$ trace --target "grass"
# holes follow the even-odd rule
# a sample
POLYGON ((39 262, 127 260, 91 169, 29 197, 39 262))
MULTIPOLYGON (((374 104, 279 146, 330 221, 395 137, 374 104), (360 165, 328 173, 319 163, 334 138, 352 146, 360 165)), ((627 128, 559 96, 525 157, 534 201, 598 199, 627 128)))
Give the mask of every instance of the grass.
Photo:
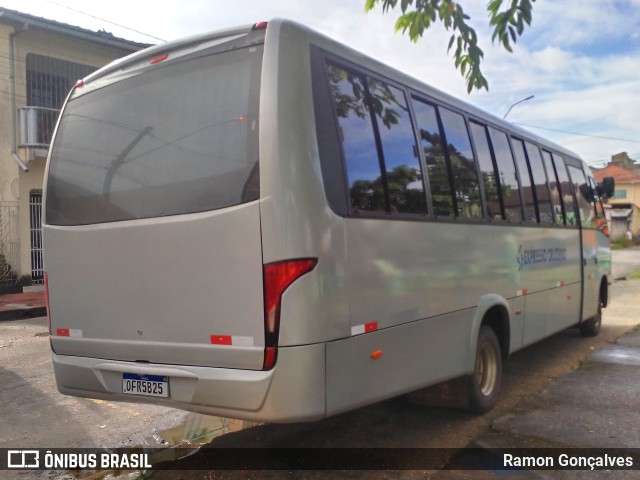
POLYGON ((627 243, 626 239, 622 238, 623 239, 615 239, 611 241, 611 247, 614 251, 615 250, 623 249, 627 247, 627 243))
POLYGON ((640 279, 640 269, 632 271, 628 274, 627 279, 640 279))

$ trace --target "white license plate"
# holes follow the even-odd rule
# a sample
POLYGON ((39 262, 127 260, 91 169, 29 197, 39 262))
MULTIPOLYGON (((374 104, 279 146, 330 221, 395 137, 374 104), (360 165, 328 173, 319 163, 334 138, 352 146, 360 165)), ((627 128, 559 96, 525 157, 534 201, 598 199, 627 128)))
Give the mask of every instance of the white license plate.
POLYGON ((122 393, 127 394, 160 397, 169 397, 169 388, 168 377, 164 376, 146 375, 140 375, 127 373, 123 373, 123 380, 122 393))

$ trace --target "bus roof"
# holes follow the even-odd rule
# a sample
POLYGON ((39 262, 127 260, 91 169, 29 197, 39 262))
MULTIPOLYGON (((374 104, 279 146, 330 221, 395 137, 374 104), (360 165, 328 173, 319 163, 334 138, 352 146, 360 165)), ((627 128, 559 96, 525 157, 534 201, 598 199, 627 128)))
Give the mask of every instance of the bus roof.
MULTIPOLYGON (((527 139, 538 143, 542 146, 573 158, 581 159, 576 153, 558 144, 496 116, 452 95, 442 91, 412 76, 402 72, 386 64, 299 23, 285 19, 278 18, 261 23, 262 29, 267 23, 271 31, 284 28, 297 30, 299 34, 306 36, 310 44, 320 43, 323 48, 329 47, 333 53, 344 57, 403 84, 452 106, 488 123, 527 139)), ((115 61, 98 70, 84 79, 85 84, 136 64, 143 60, 151 59, 159 55, 175 50, 199 46, 207 42, 249 34, 257 24, 252 24, 199 34, 156 45, 115 61)))

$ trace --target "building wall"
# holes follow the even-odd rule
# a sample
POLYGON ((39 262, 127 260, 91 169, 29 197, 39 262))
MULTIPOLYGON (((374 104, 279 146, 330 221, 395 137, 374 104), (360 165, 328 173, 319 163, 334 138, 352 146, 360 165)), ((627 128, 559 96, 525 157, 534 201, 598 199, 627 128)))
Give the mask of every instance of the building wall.
POLYGON ((609 201, 613 208, 631 205, 632 213, 628 220, 619 219, 616 224, 612 229, 612 238, 621 238, 625 236, 627 228, 630 228, 635 237, 640 231, 640 184, 636 183, 623 183, 616 184, 616 191, 622 190, 626 190, 626 198, 611 198, 609 201))
POLYGON ((10 137, 11 131, 10 124, 10 109, 9 52, 9 34, 14 29, 4 24, 0 24, 0 66, 0 103, 0 201, 11 201, 15 200, 19 190, 18 183, 18 165, 11 157, 11 148, 10 137))
MULTIPOLYGON (((24 148, 18 148, 18 155, 29 168, 28 172, 23 172, 11 155, 11 117, 9 66, 9 33, 15 30, 11 26, 0 24, 0 71, 0 201, 18 201, 19 208, 20 258, 19 275, 31 275, 31 249, 29 195, 31 190, 42 189, 47 151, 24 148)), ((126 55, 130 52, 69 36, 29 26, 26 30, 17 33, 14 38, 15 51, 15 121, 18 122, 18 109, 27 105, 27 81, 26 60, 29 53, 92 66, 99 68, 116 59, 126 55)), ((16 128, 16 144, 20 137, 19 124, 16 128)))
POLYGON ((640 184, 634 183, 636 184, 618 182, 615 187, 616 191, 625 190, 626 192, 626 198, 612 198, 608 201, 613 205, 620 204, 633 204, 640 207, 640 184))

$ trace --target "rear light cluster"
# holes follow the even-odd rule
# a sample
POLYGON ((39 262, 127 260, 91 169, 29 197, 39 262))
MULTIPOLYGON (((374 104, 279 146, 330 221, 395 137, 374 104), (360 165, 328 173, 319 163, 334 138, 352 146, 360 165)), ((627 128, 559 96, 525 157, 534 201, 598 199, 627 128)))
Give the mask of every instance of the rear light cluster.
POLYGON ((273 368, 277 359, 277 352, 280 321, 280 315, 282 295, 289 286, 298 279, 315 268, 317 261, 316 257, 278 262, 264 265, 263 269, 264 287, 264 315, 265 337, 265 349, 263 370, 269 370, 273 368))

